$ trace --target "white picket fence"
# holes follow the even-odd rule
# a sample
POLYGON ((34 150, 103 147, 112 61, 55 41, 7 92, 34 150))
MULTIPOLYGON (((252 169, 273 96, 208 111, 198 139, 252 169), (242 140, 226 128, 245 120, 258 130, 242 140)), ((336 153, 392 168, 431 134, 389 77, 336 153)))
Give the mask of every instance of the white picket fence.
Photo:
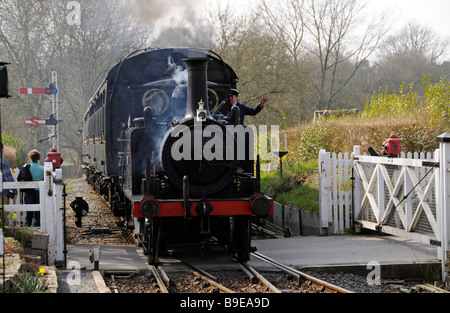
MULTIPOLYGON (((49 265, 58 264, 63 264, 64 258, 64 240, 63 217, 63 201, 62 192, 63 188, 62 169, 53 170, 53 163, 45 163, 44 168, 44 181, 36 182, 12 182, 10 183, 4 182, 2 186, 3 190, 10 189, 22 189, 39 188, 40 196, 40 204, 21 204, 19 198, 15 201, 11 201, 10 204, 4 206, 5 212, 12 213, 10 216, 14 215, 17 216, 9 221, 15 223, 23 226, 25 218, 26 212, 40 212, 41 225, 40 230, 41 232, 49 235, 48 251, 47 259, 49 265)), ((16 168, 14 177, 17 178, 18 172, 16 168)), ((1 172, 0 174, 0 182, 2 181, 1 172)))
POLYGON ((352 202, 352 179, 353 159, 348 153, 342 154, 331 153, 321 149, 319 157, 319 171, 320 177, 319 182, 320 196, 319 200, 320 204, 320 214, 321 228, 328 234, 344 234, 345 230, 353 226, 352 202))

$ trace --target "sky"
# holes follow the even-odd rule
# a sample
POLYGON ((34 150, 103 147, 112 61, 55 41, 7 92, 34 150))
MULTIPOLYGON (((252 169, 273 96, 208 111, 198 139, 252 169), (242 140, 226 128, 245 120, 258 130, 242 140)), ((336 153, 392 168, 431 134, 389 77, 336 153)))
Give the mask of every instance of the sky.
POLYGON ((392 10, 395 10, 394 16, 398 16, 398 19, 394 26, 396 28, 400 28, 406 24, 410 20, 417 20, 422 24, 431 28, 435 31, 443 36, 447 36, 450 37, 450 20, 449 16, 450 12, 450 1, 446 0, 369 0, 369 10, 379 10, 384 8, 392 10))
MULTIPOLYGON (((375 13, 380 12, 386 9, 391 11, 395 17, 396 22, 394 27, 399 28, 403 26, 410 20, 417 20, 433 29, 442 35, 448 36, 450 37, 450 0, 368 0, 368 10, 375 13)), ((259 0, 207 0, 208 5, 213 5, 216 3, 223 5, 230 3, 243 10, 246 8, 251 7, 253 3, 257 3, 259 0)), ((275 2, 278 0, 268 0, 275 2)))

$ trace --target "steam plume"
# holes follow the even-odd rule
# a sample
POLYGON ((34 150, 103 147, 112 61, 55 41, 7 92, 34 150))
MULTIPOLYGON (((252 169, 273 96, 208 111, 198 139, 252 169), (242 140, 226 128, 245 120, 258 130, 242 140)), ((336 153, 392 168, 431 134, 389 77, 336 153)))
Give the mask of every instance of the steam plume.
POLYGON ((181 46, 190 47, 199 47, 208 48, 211 42, 213 31, 208 22, 207 7, 207 0, 122 0, 125 6, 129 8, 131 16, 136 22, 146 24, 154 27, 157 33, 155 40, 156 44, 161 47, 181 46))

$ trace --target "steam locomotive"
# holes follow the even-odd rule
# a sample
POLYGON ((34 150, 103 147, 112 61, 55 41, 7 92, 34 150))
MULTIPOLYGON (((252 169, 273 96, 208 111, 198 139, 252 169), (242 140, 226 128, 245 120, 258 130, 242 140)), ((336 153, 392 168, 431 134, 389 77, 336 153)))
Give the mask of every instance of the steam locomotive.
POLYGON ((149 264, 157 264, 161 246, 180 243, 198 243, 200 249, 207 249, 210 244, 220 244, 234 257, 241 262, 249 261, 251 249, 251 217, 264 217, 273 214, 273 200, 260 192, 259 157, 254 157, 251 129, 239 125, 239 107, 232 107, 227 99, 230 89, 236 88, 238 78, 234 70, 212 51, 197 49, 146 49, 133 52, 111 69, 103 83, 94 95, 82 122, 82 142, 83 174, 90 185, 108 201, 115 215, 123 218, 125 226, 134 231, 135 237, 147 256, 149 264))

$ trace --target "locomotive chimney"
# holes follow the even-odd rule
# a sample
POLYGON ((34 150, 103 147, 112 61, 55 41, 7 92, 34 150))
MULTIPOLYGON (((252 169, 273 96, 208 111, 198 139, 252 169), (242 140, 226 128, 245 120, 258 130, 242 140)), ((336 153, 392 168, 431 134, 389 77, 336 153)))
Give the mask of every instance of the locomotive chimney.
MULTIPOLYGON (((188 66, 188 97, 186 114, 184 120, 194 119, 197 115, 197 111, 199 108, 199 102, 208 103, 207 71, 208 64, 210 60, 209 58, 188 58, 183 60, 188 66)), ((206 104, 207 116, 210 116, 209 108, 206 104)))

